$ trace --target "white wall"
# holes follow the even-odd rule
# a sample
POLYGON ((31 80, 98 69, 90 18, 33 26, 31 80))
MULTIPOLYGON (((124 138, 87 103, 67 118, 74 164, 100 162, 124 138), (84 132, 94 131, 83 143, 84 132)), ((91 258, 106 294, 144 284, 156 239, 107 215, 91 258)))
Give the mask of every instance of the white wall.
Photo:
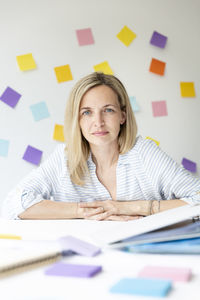
POLYGON ((198 175, 200 167, 200 148, 198 139, 200 127, 199 117, 200 109, 200 71, 200 62, 199 58, 200 48, 200 0, 194 0, 92 0, 46 0, 22 1, 0 0, 0 96, 8 85, 23 95, 14 110, 0 101, 0 139, 6 139, 10 141, 8 157, 0 157, 0 203, 11 188, 24 176, 36 167, 22 159, 25 149, 29 144, 44 151, 42 162, 50 154, 57 144, 52 138, 55 123, 62 124, 65 105, 68 94, 75 81, 84 75, 93 72, 94 65, 107 60, 115 73, 124 83, 130 96, 135 96, 142 110, 136 114, 140 134, 151 137, 160 141, 160 146, 180 163, 183 157, 190 159, 198 164, 198 175), (37 64, 37 70, 21 72, 16 64, 16 56, 32 52, 37 64), (34 122, 29 106, 40 101, 46 101, 51 117, 38 122, 34 122), (75 30, 91 27, 95 41, 94 45, 78 47, 75 30), (69 64, 75 80, 58 84, 54 72, 54 67, 69 64), (125 24, 136 33, 137 37, 129 47, 124 46, 115 36, 125 24), (179 81, 195 81, 196 98, 180 98, 179 81), (168 109, 168 117, 160 117, 154 118, 152 114, 151 101, 166 100, 168 109), (166 71, 163 77, 153 74, 148 71, 152 56, 166 62, 166 71), (165 49, 160 49, 150 45, 149 41, 154 30, 168 36, 168 41, 165 49))

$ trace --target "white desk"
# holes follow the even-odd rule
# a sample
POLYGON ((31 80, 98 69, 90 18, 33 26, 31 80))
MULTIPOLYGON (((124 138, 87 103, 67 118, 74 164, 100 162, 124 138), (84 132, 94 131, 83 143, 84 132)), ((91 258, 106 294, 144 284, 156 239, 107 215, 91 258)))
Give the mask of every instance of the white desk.
MULTIPOLYGON (((200 256, 178 255, 159 255, 133 254, 121 252, 117 250, 112 250, 104 249, 102 254, 92 258, 79 256, 78 255, 66 257, 63 261, 86 264, 95 264, 102 265, 104 271, 90 279, 83 279, 68 277, 57 277, 44 275, 44 271, 48 266, 39 268, 6 278, 0 280, 0 294, 2 300, 67 300, 78 300, 82 299, 91 300, 102 300, 155 299, 159 298, 133 296, 126 295, 114 294, 109 292, 110 287, 123 277, 136 277, 138 272, 146 265, 172 266, 183 267, 191 267, 194 277, 187 283, 177 283, 173 284, 173 289, 165 299, 184 300, 200 300, 200 256)), ((107 227, 112 226, 112 222, 101 222, 81 220, 59 220, 57 221, 0 221, 0 232, 16 234, 20 235, 25 239, 45 239, 52 240, 68 234, 88 240, 89 234, 104 226, 107 227)))

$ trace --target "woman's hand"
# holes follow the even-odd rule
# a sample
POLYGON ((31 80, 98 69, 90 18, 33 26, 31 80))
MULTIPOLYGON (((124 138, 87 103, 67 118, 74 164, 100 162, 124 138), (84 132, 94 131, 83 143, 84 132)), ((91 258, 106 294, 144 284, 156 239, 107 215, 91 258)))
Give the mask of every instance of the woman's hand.
POLYGON ((137 219, 143 217, 136 214, 134 215, 130 215, 126 214, 126 210, 121 208, 126 205, 126 202, 109 200, 104 200, 106 201, 101 201, 85 202, 79 203, 78 206, 79 213, 81 214, 84 219, 97 220, 106 220, 125 221, 137 219), (122 212, 125 211, 125 213, 122 212))

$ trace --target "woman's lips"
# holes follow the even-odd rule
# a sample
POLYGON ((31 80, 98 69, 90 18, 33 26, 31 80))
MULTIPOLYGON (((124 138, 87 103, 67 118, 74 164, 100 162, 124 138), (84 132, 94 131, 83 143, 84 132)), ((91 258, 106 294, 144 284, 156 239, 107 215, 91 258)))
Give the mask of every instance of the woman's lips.
POLYGON ((92 133, 93 135, 98 136, 103 136, 107 134, 109 132, 105 131, 101 131, 103 132, 96 132, 92 133))

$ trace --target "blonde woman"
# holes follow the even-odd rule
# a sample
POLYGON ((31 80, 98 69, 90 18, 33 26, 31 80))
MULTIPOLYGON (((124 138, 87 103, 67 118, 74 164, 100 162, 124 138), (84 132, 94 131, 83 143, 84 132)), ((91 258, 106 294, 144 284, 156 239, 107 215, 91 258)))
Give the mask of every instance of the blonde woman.
POLYGON ((65 128, 66 145, 59 145, 49 159, 36 169, 9 194, 3 206, 3 216, 12 219, 64 219, 81 218, 97 220, 131 220, 187 204, 193 205, 200 202, 200 180, 192 176, 157 146, 154 142, 137 135, 137 126, 127 93, 122 83, 115 76, 98 73, 93 73, 78 81, 72 90, 66 106, 64 130, 65 128))

